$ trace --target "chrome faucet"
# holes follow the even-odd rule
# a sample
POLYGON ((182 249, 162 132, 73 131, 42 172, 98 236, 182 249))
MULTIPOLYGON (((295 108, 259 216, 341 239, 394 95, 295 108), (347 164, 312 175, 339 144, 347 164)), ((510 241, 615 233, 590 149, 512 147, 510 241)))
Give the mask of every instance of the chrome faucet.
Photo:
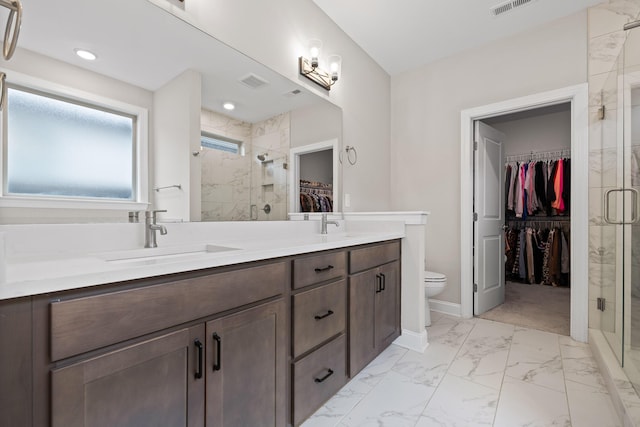
POLYGON ((167 231, 165 226, 156 224, 157 219, 156 214, 160 212, 166 212, 166 210, 154 210, 150 211, 145 211, 145 248, 153 248, 157 247, 156 236, 156 231, 160 231, 160 235, 166 235, 167 231))
POLYGON ((327 224, 332 224, 336 226, 337 227, 339 227, 339 223, 336 221, 328 221, 327 219, 327 215, 328 214, 324 213, 321 216, 321 234, 327 234, 327 224))

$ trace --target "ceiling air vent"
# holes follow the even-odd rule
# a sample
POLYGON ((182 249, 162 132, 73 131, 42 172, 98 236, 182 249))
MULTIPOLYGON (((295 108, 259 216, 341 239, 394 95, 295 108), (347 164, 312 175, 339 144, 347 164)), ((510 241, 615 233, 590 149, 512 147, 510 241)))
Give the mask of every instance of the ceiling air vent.
POLYGON ((257 89, 268 84, 268 82, 262 78, 252 73, 250 73, 240 79, 240 82, 251 88, 256 89, 257 89))
POLYGON ((511 0, 501 3, 490 8, 491 14, 494 16, 498 16, 511 11, 517 8, 533 2, 535 0, 511 0))

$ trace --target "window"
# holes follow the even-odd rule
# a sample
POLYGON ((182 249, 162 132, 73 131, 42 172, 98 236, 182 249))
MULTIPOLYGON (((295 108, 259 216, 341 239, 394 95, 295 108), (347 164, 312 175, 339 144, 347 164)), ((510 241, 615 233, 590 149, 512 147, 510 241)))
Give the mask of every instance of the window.
POLYGON ((205 132, 201 132, 201 147, 206 148, 233 153, 234 154, 244 155, 242 147, 242 142, 205 132))
POLYGON ((140 192, 145 191, 146 180, 142 180, 144 187, 140 185, 139 174, 148 168, 140 163, 148 157, 139 149, 146 148, 146 141, 140 141, 140 134, 146 135, 146 110, 87 94, 78 95, 73 89, 57 91, 55 95, 11 83, 7 89, 7 96, 3 117, 4 150, 2 198, 4 205, 43 206, 62 206, 75 202, 98 208, 130 208, 132 203, 142 203, 146 201, 146 196, 141 197, 140 192), (41 202, 20 204, 26 200, 41 202), (113 206, 97 206, 103 202, 113 206))

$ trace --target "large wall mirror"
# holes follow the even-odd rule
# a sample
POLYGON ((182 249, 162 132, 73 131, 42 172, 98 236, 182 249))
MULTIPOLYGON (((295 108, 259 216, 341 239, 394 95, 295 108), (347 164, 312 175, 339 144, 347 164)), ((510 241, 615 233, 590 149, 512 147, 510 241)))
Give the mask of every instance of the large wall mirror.
POLYGON ((148 0, 23 0, 24 16, 17 50, 11 62, 2 64, 9 82, 17 75, 27 76, 42 85, 73 87, 79 91, 113 99, 142 107, 149 111, 148 201, 153 209, 167 209, 164 220, 189 221, 285 220, 288 212, 300 212, 299 200, 292 196, 290 153, 295 148, 329 140, 337 140, 336 149, 340 149, 342 142, 342 111, 335 105, 220 42, 148 0), (76 49, 86 49, 96 53, 97 59, 87 62, 76 55, 76 49), (235 105, 233 111, 223 108, 228 101, 235 105))

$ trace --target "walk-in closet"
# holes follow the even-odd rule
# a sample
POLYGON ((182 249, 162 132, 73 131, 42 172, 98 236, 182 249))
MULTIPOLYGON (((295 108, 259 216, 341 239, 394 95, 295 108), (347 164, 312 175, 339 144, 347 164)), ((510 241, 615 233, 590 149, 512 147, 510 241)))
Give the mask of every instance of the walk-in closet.
POLYGON ((501 189, 484 189, 484 191, 499 191, 504 221, 504 303, 482 313, 479 317, 567 335, 570 331, 571 253, 570 243, 571 222, 571 106, 566 103, 486 119, 481 121, 504 135, 503 149, 504 169, 501 189))

